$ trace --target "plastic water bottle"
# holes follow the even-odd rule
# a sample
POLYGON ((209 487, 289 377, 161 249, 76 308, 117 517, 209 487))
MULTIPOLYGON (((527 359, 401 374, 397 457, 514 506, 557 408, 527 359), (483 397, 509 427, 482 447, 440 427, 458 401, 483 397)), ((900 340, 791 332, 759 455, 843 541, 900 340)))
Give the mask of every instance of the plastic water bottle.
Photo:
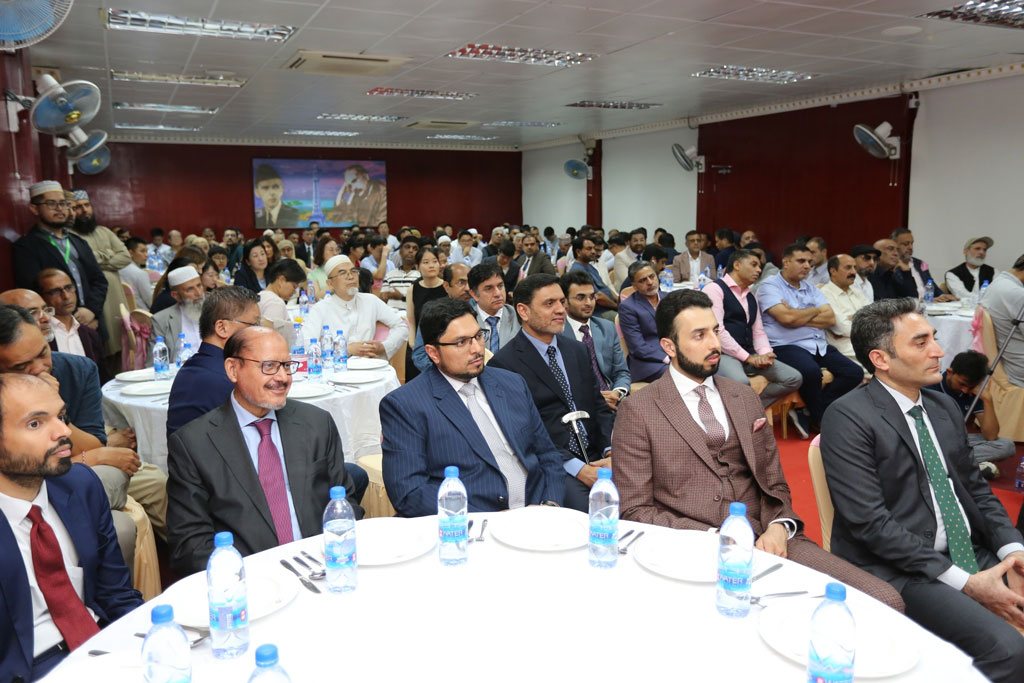
POLYGON ((702 289, 711 281, 710 274, 710 266, 706 266, 704 270, 698 275, 697 280, 697 288, 702 289))
POLYGON ((820 681, 824 683, 851 683, 854 679, 854 668, 856 637, 855 622, 846 602, 846 589, 842 584, 831 582, 826 585, 825 597, 811 617, 807 673, 807 680, 812 683, 820 681))
POLYGON ((155 342, 153 349, 153 363, 155 378, 158 380, 165 380, 170 379, 169 350, 162 336, 157 336, 155 342))
POLYGON ((754 534, 746 516, 746 505, 740 502, 732 502, 729 509, 729 516, 721 526, 719 534, 718 572, 716 606, 719 612, 728 617, 741 618, 748 615, 750 608, 751 578, 754 542, 754 534))
POLYGON ((347 493, 344 486, 333 486, 330 490, 330 500, 323 515, 323 532, 327 587, 332 592, 340 593, 354 590, 357 585, 357 565, 356 522, 353 510, 346 498, 347 493))
POLYGON ((932 304, 934 301, 934 283, 930 278, 925 285, 924 299, 924 303, 928 305, 932 304))
POLYGON ((334 372, 348 372, 347 359, 348 361, 347 342, 343 329, 337 329, 334 339, 334 372))
POLYGON ((309 297, 308 297, 305 289, 301 289, 298 298, 299 309, 299 313, 304 321, 309 316, 309 297))
POLYGON ((183 365, 192 357, 193 353, 191 344, 187 342, 183 342, 176 362, 176 370, 180 370, 183 365))
POLYGON ((673 272, 671 267, 667 267, 661 271, 660 282, 662 291, 668 292, 672 291, 674 281, 673 272))
POLYGON ((256 668, 248 679, 249 683, 290 683, 291 679, 279 663, 278 648, 272 644, 265 644, 257 647, 255 655, 256 668))
POLYGON ((191 651, 188 638, 180 626, 175 623, 172 605, 156 605, 151 612, 152 626, 145 638, 142 647, 142 663, 144 680, 148 683, 188 683, 191 679, 191 651))
POLYGON ((981 303, 990 283, 988 280, 983 281, 983 282, 978 295, 977 303, 981 303))
POLYGON ((243 654, 249 646, 249 633, 246 578, 243 558, 233 546, 233 534, 229 532, 218 532, 214 538, 215 548, 208 561, 206 569, 210 618, 210 640, 213 654, 216 658, 229 659, 243 654))
POLYGON ((298 363, 296 373, 302 375, 306 375, 307 371, 307 358, 306 351, 301 340, 301 325, 295 322, 294 327, 294 344, 290 354, 291 360, 298 363))
POLYGON ((1024 459, 1023 457, 1016 471, 1015 484, 1015 490, 1019 492, 1024 492, 1024 459))
POLYGON ((467 511, 468 499, 466 490, 459 477, 459 469, 455 466, 447 466, 444 471, 445 478, 441 484, 438 493, 439 557, 442 564, 448 566, 460 565, 467 561, 468 532, 468 518, 467 511))
POLYGON ((227 285, 231 285, 232 280, 230 272, 228 268, 224 268, 221 272, 221 276, 224 281, 227 285))
POLYGON ((319 345, 322 356, 323 372, 325 376, 333 372, 334 368, 334 364, 333 360, 334 354, 334 342, 330 334, 330 330, 329 325, 324 325, 319 338, 319 345))
POLYGON ((307 372, 309 381, 315 383, 323 383, 323 359, 318 340, 315 338, 311 338, 307 352, 307 372))
POLYGON ((603 467, 598 469, 598 477, 589 494, 589 562, 592 567, 611 568, 617 564, 618 551, 619 494, 612 480, 612 469, 603 467))
POLYGON ((717 269, 716 274, 716 279, 722 279, 726 273, 725 271, 725 267, 720 265, 717 269))

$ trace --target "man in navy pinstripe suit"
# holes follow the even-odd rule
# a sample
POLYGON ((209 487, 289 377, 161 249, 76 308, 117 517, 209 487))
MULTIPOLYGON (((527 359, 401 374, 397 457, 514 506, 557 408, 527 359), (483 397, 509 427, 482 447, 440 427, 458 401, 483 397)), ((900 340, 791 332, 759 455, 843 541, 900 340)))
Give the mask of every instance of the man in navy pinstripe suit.
POLYGON ((392 503, 399 515, 407 517, 431 515, 437 512, 437 495, 445 466, 456 465, 467 489, 469 511, 495 511, 536 504, 561 505, 564 493, 562 458, 544 426, 525 381, 513 372, 483 366, 488 331, 482 330, 472 308, 461 300, 442 298, 426 304, 419 325, 433 367, 385 397, 379 406, 383 437, 383 479, 392 503))

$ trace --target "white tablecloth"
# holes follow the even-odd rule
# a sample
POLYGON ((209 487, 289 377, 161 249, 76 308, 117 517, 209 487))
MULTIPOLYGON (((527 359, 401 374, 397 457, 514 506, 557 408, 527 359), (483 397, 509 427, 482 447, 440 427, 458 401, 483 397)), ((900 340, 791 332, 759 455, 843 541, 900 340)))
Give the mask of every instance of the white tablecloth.
MULTIPOLYGON (((435 551, 398 565, 359 568, 357 590, 346 595, 315 594, 300 588, 294 601, 273 615, 252 623, 250 651, 234 660, 214 660, 208 642, 193 650, 193 682, 244 681, 254 667, 254 649, 269 642, 279 647, 281 662, 293 681, 344 680, 544 681, 621 680, 644 681, 730 681, 787 682, 807 680, 802 666, 774 652, 758 633, 760 607, 740 621, 720 616, 714 608, 715 585, 677 582, 646 571, 635 562, 633 550, 609 571, 589 567, 586 548, 556 553, 525 552, 502 545, 488 531, 488 541, 469 545, 469 563, 459 567, 440 567, 435 551)), ((906 628, 920 646, 920 661, 909 672, 885 681, 957 682, 985 681, 965 654, 858 591, 848 588, 848 600, 855 617, 872 611, 906 628)), ((170 601, 171 592, 117 621, 78 649, 46 680, 57 683, 97 680, 120 683, 122 676, 90 669, 102 665, 85 654, 91 649, 138 652, 142 641, 131 634, 148 630, 151 606, 170 601)), ((801 589, 821 594, 828 577, 803 567, 756 551, 755 571, 780 560, 785 567, 754 584, 755 595, 801 589)), ((277 561, 305 548, 319 556, 319 536, 245 559, 250 576, 258 566, 289 576, 277 561)), ((623 521, 620 529, 639 528, 671 534, 681 533, 623 521)), ((423 533, 436 535, 436 519, 422 518, 423 533)), ((498 516, 520 512, 489 514, 492 529, 498 516)), ((483 514, 473 514, 478 532, 483 514)), ((140 681, 140 669, 129 675, 140 681)))
MULTIPOLYGON (((379 403, 386 394, 399 386, 397 375, 391 365, 379 370, 358 372, 372 372, 381 377, 379 381, 366 384, 340 385, 326 396, 302 400, 330 412, 338 427, 346 462, 354 462, 362 456, 380 452, 381 428, 378 410, 379 403)), ((166 471, 167 449, 166 428, 168 395, 135 397, 123 395, 122 390, 131 384, 114 380, 103 386, 103 413, 106 424, 116 428, 132 427, 137 435, 138 452, 142 461, 154 463, 166 471)))
POLYGON ((971 328, 972 318, 955 314, 939 316, 927 315, 927 320, 935 328, 938 341, 945 354, 941 361, 941 370, 945 371, 951 363, 953 358, 959 353, 970 349, 973 339, 971 328))

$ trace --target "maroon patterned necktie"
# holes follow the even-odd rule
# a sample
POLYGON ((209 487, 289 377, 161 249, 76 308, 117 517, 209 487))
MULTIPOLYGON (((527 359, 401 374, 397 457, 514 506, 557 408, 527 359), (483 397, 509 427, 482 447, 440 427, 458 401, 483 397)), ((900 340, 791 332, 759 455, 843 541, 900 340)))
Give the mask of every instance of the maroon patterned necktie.
POLYGON ((726 435, 723 426, 716 418, 706 395, 707 387, 702 384, 697 386, 695 390, 698 394, 699 398, 698 407, 698 413, 701 421, 706 429, 709 448, 715 451, 720 450, 726 440, 726 435))
POLYGON ((590 358, 592 369, 598 380, 601 392, 609 390, 609 386, 600 369, 597 359, 596 351, 592 336, 589 328, 589 324, 582 324, 580 327, 582 334, 582 342, 587 348, 590 358))
POLYGON ((280 544, 290 543, 294 540, 282 465, 279 452, 271 437, 272 419, 267 418, 250 423, 260 432, 261 439, 257 449, 258 457, 258 476, 270 510, 280 544))

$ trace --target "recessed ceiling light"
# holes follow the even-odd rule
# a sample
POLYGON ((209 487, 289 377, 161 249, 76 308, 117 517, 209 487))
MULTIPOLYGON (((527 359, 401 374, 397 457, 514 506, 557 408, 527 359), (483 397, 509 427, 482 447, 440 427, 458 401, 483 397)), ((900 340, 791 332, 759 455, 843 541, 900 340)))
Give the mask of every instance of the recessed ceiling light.
POLYGON ((922 18, 940 19, 967 23, 1020 29, 1024 27, 1024 2, 986 2, 968 1, 943 10, 938 10, 919 15, 922 18))
POLYGON ((888 37, 904 37, 918 34, 922 32, 924 29, 918 26, 904 25, 902 26, 896 26, 887 28, 882 30, 881 34, 888 37))
POLYGON ((298 129, 294 130, 283 131, 285 135, 313 136, 328 137, 351 137, 358 136, 359 132, 329 130, 311 130, 298 129))
POLYGON ((246 79, 224 77, 220 77, 214 71, 205 76, 182 74, 163 74, 125 71, 112 69, 109 74, 114 81, 126 81, 180 85, 196 85, 220 87, 241 87, 246 83, 246 79))
POLYGON ((388 87, 376 87, 366 92, 367 95, 386 96, 394 96, 433 99, 460 100, 476 97, 477 93, 465 93, 449 91, 441 91, 417 89, 394 88, 388 87))
POLYGON ((753 67, 749 67, 730 65, 712 68, 692 74, 693 77, 704 78, 712 78, 776 84, 789 84, 816 78, 818 74, 753 67))
POLYGON ((533 121, 495 121, 488 123, 484 123, 482 127, 555 127, 561 125, 559 122, 533 121))
POLYGON ((166 131, 195 132, 201 129, 198 127, 176 126, 172 125, 156 124, 137 124, 115 123, 113 128, 128 130, 143 130, 166 131))
POLYGON ((452 140, 479 141, 485 141, 497 139, 498 136, 486 136, 462 134, 437 134, 428 136, 427 139, 452 140))
POLYGON ((202 114, 212 115, 217 113, 218 109, 215 107, 211 108, 188 105, 171 105, 151 103, 137 103, 113 102, 113 109, 120 110, 147 111, 173 113, 202 114))
POLYGON ((173 15, 132 10, 107 8, 104 12, 106 26, 110 29, 138 31, 170 34, 236 38, 272 42, 283 42, 296 32, 297 27, 215 19, 186 17, 173 15))
POLYGON ((623 109, 642 110, 663 106, 659 103, 652 103, 625 101, 607 101, 584 100, 566 105, 570 107, 591 108, 616 109, 623 109))
POLYGON ((562 67, 569 67, 579 65, 596 59, 598 55, 568 51, 502 46, 471 43, 447 54, 448 57, 466 59, 562 67))
POLYGON ((373 115, 355 114, 333 113, 321 113, 315 117, 319 120, 339 120, 369 122, 394 122, 409 118, 404 116, 390 115, 373 115))

